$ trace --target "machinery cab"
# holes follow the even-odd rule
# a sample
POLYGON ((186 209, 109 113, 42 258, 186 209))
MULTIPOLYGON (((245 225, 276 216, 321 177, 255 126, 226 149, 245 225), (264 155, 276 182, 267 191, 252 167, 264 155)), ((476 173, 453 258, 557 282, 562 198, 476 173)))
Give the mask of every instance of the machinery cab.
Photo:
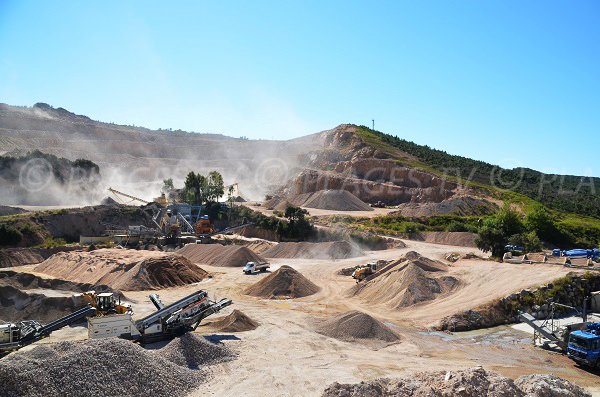
POLYGON ((600 355, 600 323, 591 323, 593 324, 588 324, 587 329, 574 331, 570 333, 568 342, 567 351, 568 357, 575 361, 587 366, 594 367, 598 366, 600 355))
POLYGON ((254 262, 247 262, 243 269, 243 272, 247 274, 248 274, 252 273, 256 271, 256 263, 254 262))
POLYGON ((358 267, 353 271, 352 276, 357 282, 359 282, 363 280, 370 275, 374 274, 377 271, 378 267, 378 262, 370 262, 366 264, 358 267))
POLYGON ((96 298, 96 309, 101 312, 111 313, 112 312, 116 313, 116 304, 115 299, 113 293, 99 293, 96 298))

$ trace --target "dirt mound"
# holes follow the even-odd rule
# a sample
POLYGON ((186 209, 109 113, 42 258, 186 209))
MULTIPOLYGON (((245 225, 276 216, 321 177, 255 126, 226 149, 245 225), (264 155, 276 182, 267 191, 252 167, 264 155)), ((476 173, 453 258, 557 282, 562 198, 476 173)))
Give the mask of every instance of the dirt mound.
POLYGON ((419 241, 424 241, 430 243, 466 247, 477 247, 475 242, 477 237, 476 233, 466 232, 422 232, 411 235, 411 239, 419 241))
POLYGON ((332 242, 322 242, 318 243, 306 242, 283 242, 264 252, 263 255, 269 258, 294 258, 317 259, 344 259, 356 257, 364 255, 364 252, 359 248, 346 241, 336 241, 332 242))
POLYGON ((28 294, 12 286, 5 285, 0 287, 0 310, 4 320, 13 322, 32 319, 45 323, 55 320, 86 305, 87 302, 80 296, 54 296, 50 297, 39 293, 28 294))
POLYGON ((142 251, 111 249, 100 249, 89 252, 77 252, 59 253, 54 255, 36 267, 36 271, 71 281, 94 284, 105 284, 112 288, 122 290, 149 290, 191 284, 201 281, 210 276, 207 272, 192 263, 181 255, 154 251, 142 251))
POLYGON ((157 351, 161 357, 175 364, 192 369, 199 369, 204 366, 221 362, 228 360, 234 357, 233 353, 225 347, 209 342, 204 338, 190 333, 186 333, 180 337, 176 338, 171 341, 164 347, 157 351))
POLYGON ((41 263, 46 259, 56 253, 81 249, 79 246, 62 246, 64 247, 47 248, 12 248, 0 249, 0 268, 21 266, 25 265, 41 263))
POLYGON ((0 273, 0 286, 11 286, 21 290, 40 289, 44 289, 77 292, 86 292, 92 290, 96 291, 97 293, 108 292, 114 292, 123 299, 125 297, 118 291, 116 291, 105 285, 96 285, 85 283, 78 283, 60 279, 48 278, 44 278, 28 273, 17 272, 8 270, 2 270, 0 273))
POLYGON ((213 266, 232 267, 241 267, 251 261, 259 263, 266 262, 265 259, 258 255, 248 248, 243 246, 231 245, 226 246, 219 244, 189 244, 184 247, 176 251, 176 253, 185 257, 194 263, 201 264, 205 264, 213 266))
POLYGON ((421 256, 415 252, 409 252, 405 257, 388 265, 362 283, 357 285, 350 290, 350 295, 359 296, 371 303, 377 303, 386 304, 394 308, 399 309, 435 299, 440 295, 447 294, 456 290, 459 286, 459 280, 450 276, 439 276, 438 274, 443 272, 445 265, 421 256))
POLYGON ((239 310, 235 309, 232 313, 227 316, 207 324, 209 326, 217 329, 222 332, 240 332, 253 330, 257 328, 259 324, 239 310))
POLYGON ((373 209, 366 203, 361 200, 350 192, 345 190, 321 190, 314 193, 303 203, 303 207, 329 210, 346 211, 373 211, 373 209))
POLYGON ((384 324, 378 320, 364 313, 357 311, 350 311, 325 321, 316 327, 316 332, 334 338, 345 341, 352 341, 358 339, 370 339, 379 340, 387 342, 394 342, 401 339, 384 324))
POLYGON ((258 282, 245 289, 245 294, 257 297, 271 299, 282 299, 299 298, 311 295, 318 292, 320 288, 294 269, 289 266, 284 265, 276 271, 268 275, 258 282))
POLYGON ((20 397, 54 397, 87 395, 92 396, 113 396, 134 397, 145 395, 171 397, 185 395, 205 378, 197 371, 175 364, 162 357, 161 350, 154 352, 147 350, 132 342, 115 338, 70 342, 62 342, 46 346, 41 345, 28 352, 16 352, 0 360, 0 395, 20 397))
POLYGON ((323 394, 324 397, 334 397, 343 396, 347 397, 400 396, 426 397, 437 396, 488 397, 557 397, 561 396, 578 397, 586 397, 591 396, 579 387, 565 380, 549 375, 534 375, 521 377, 514 382, 510 379, 491 372, 486 371, 480 367, 470 369, 453 371, 420 372, 406 377, 393 379, 378 379, 357 384, 343 384, 335 383, 326 388, 323 394), (544 387, 551 377, 553 387, 544 387), (544 390, 541 395, 537 390, 544 390))

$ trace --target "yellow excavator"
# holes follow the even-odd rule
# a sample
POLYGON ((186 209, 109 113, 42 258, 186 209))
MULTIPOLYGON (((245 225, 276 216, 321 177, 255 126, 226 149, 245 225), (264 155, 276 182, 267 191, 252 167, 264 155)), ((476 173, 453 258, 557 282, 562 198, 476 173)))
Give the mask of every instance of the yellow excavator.
POLYGON ((120 314, 133 313, 131 305, 121 304, 120 297, 117 301, 113 292, 102 293, 96 294, 95 291, 89 291, 84 293, 83 292, 83 297, 92 307, 96 308, 96 316, 101 315, 120 314))

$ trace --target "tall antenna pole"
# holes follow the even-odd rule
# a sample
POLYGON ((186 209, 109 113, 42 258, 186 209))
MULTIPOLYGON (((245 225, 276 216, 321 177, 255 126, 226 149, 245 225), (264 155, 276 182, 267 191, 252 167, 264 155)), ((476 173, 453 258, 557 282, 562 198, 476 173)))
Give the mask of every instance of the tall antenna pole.
POLYGON ((372 130, 374 130, 374 119, 372 119, 372 130))

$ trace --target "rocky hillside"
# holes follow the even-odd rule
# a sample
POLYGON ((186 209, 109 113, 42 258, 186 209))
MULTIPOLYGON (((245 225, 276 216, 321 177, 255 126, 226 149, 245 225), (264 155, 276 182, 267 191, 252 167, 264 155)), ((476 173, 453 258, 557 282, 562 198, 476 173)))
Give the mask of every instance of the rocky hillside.
POLYGON ((345 190, 367 203, 382 202, 387 205, 398 205, 411 215, 422 217, 453 213, 460 215, 479 215, 493 212, 497 206, 487 199, 481 192, 471 188, 467 188, 434 173, 421 170, 410 165, 415 158, 399 150, 383 150, 365 141, 360 134, 360 127, 352 125, 340 125, 332 130, 322 133, 324 146, 303 156, 306 163, 305 169, 290 179, 286 185, 274 194, 275 198, 269 201, 269 206, 276 207, 278 202, 300 203, 309 201, 309 197, 325 190, 345 190))
POLYGON ((56 108, 39 102, 32 107, 22 107, 0 104, 0 155, 20 156, 35 150, 72 160, 87 159, 99 164, 105 185, 134 192, 148 198, 158 194, 161 179, 173 177, 177 183, 191 170, 200 171, 219 170, 227 181, 239 181, 245 194, 259 198, 264 192, 264 186, 257 185, 276 184, 298 166, 298 155, 317 148, 323 143, 313 136, 287 141, 248 140, 229 137, 215 134, 191 133, 183 131, 152 130, 140 127, 120 125, 95 121, 88 117, 72 113, 62 108, 56 108), (149 190, 147 182, 156 182, 157 186, 146 193, 144 189, 149 190))

